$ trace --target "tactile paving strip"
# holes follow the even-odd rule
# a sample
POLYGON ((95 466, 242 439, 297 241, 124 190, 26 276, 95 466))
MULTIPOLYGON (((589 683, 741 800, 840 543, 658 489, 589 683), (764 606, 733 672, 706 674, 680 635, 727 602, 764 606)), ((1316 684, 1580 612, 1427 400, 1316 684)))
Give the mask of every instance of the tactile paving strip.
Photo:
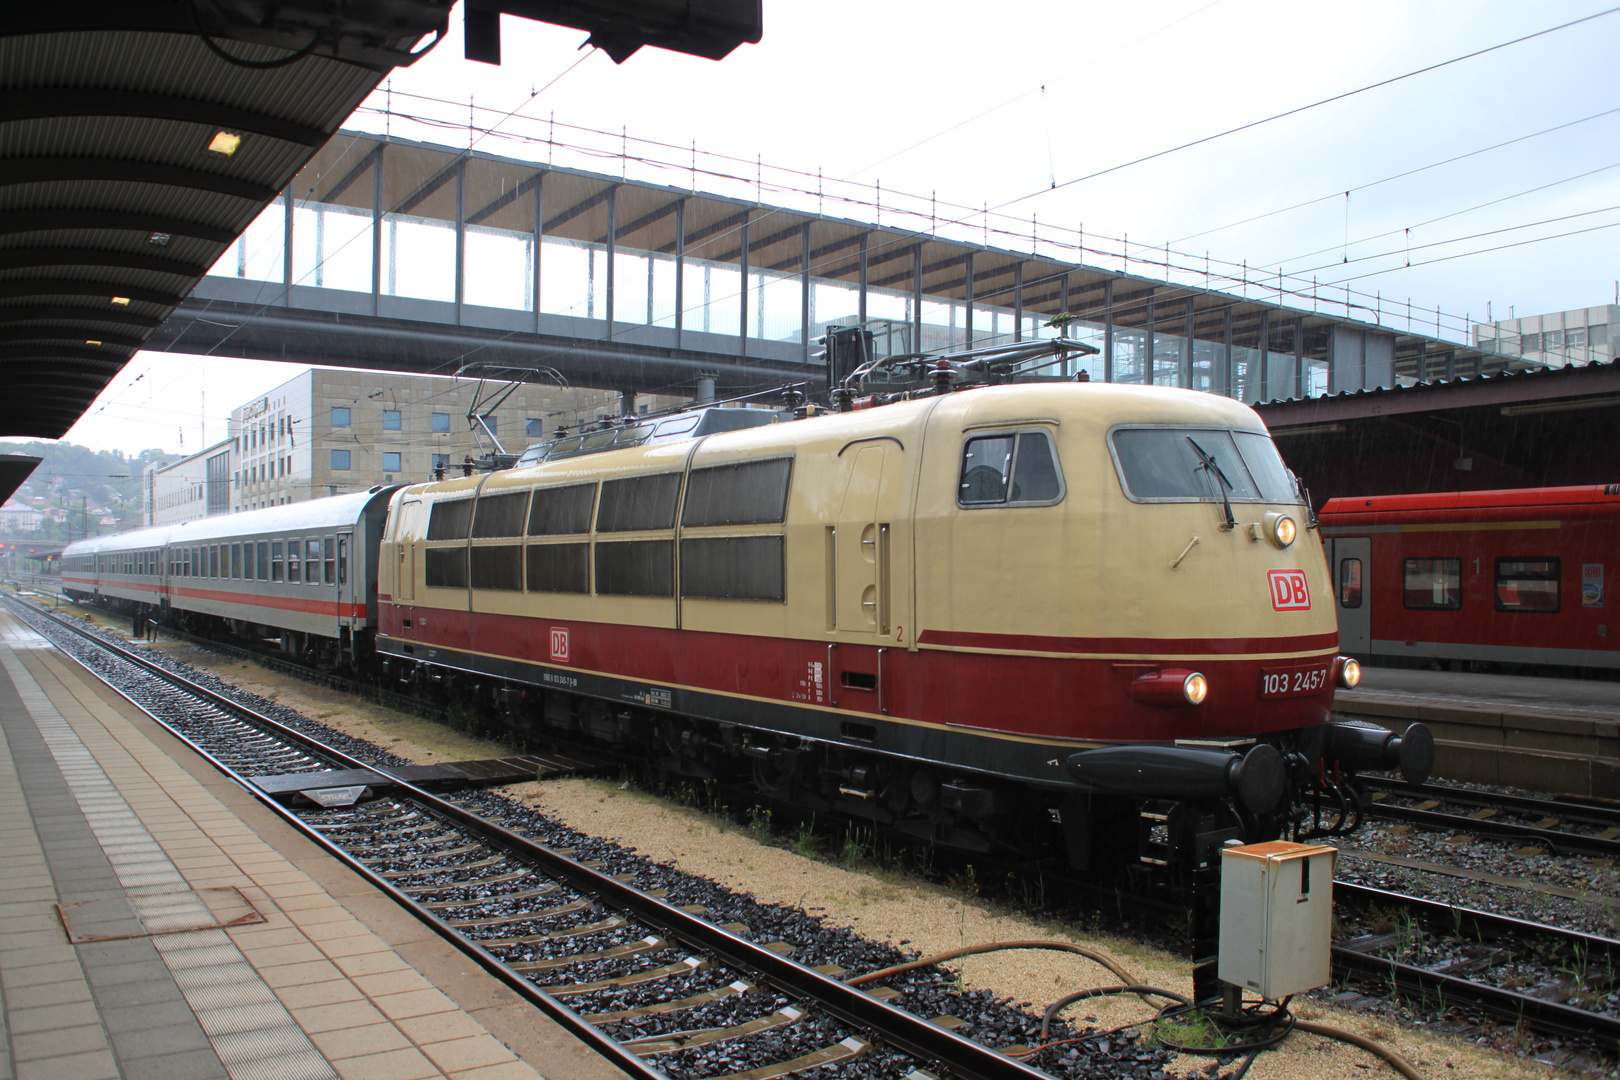
MULTIPOLYGON (((232 1080, 339 1080, 337 1074, 222 929, 175 933, 151 939, 232 1080), (251 1013, 236 1011, 246 1006, 256 1006, 251 1013), (256 1026, 241 1026, 251 1017, 256 1026)), ((24 705, 50 751, 137 914, 144 900, 155 915, 160 907, 174 913, 175 898, 187 892, 185 879, 141 822, 90 752, 17 657, 0 649, 0 659, 24 705)), ((194 918, 212 918, 201 898, 192 894, 195 907, 188 913, 194 918)))

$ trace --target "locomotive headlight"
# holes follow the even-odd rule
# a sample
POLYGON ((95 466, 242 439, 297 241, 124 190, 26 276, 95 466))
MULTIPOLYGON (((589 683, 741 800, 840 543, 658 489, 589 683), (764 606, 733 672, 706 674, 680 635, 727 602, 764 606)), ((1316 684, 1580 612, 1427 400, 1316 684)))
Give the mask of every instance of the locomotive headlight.
POLYGON ((1183 681, 1182 689, 1185 700, 1190 704, 1197 705, 1202 703, 1208 695, 1208 681, 1201 673, 1194 672, 1187 675, 1183 681))
POLYGON ((1361 678, 1361 666, 1357 660, 1346 656, 1342 660, 1339 670, 1339 684, 1345 688, 1353 688, 1357 686, 1361 678))
POLYGON ((1266 535, 1278 548, 1286 548, 1296 540, 1298 530, 1297 523, 1289 516, 1275 512, 1265 514, 1264 521, 1266 535))

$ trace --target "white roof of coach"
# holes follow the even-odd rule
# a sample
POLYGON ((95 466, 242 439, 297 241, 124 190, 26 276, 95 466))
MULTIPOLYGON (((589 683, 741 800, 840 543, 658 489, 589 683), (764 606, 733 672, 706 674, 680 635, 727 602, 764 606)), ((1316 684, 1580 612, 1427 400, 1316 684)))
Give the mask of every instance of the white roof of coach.
POLYGON ((271 536, 284 533, 352 526, 358 522, 371 502, 380 497, 386 499, 395 488, 389 485, 355 493, 310 500, 234 514, 204 518, 170 527, 166 542, 179 545, 244 536, 271 536))

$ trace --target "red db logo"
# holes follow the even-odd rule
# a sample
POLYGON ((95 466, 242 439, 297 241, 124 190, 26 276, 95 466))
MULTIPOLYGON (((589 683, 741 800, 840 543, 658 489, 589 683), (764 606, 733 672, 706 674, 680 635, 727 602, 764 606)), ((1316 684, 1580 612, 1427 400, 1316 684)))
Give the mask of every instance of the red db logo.
POLYGON ((550 631, 550 660, 566 663, 569 662, 569 632, 567 628, 553 627, 550 631))
POLYGON ((1310 608, 1310 599, 1306 575, 1302 570, 1272 570, 1267 573, 1273 609, 1278 611, 1297 610, 1305 610, 1310 608))

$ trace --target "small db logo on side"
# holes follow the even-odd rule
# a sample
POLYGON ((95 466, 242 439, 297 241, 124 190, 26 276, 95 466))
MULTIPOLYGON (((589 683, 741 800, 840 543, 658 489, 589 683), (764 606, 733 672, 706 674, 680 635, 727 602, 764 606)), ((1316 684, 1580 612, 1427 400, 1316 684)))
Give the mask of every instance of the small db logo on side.
POLYGON ((550 631, 550 660, 566 663, 569 662, 569 632, 567 628, 553 627, 550 631))
POLYGON ((1278 611, 1297 610, 1305 610, 1310 608, 1310 599, 1306 574, 1301 570, 1272 570, 1267 573, 1273 609, 1278 611))

